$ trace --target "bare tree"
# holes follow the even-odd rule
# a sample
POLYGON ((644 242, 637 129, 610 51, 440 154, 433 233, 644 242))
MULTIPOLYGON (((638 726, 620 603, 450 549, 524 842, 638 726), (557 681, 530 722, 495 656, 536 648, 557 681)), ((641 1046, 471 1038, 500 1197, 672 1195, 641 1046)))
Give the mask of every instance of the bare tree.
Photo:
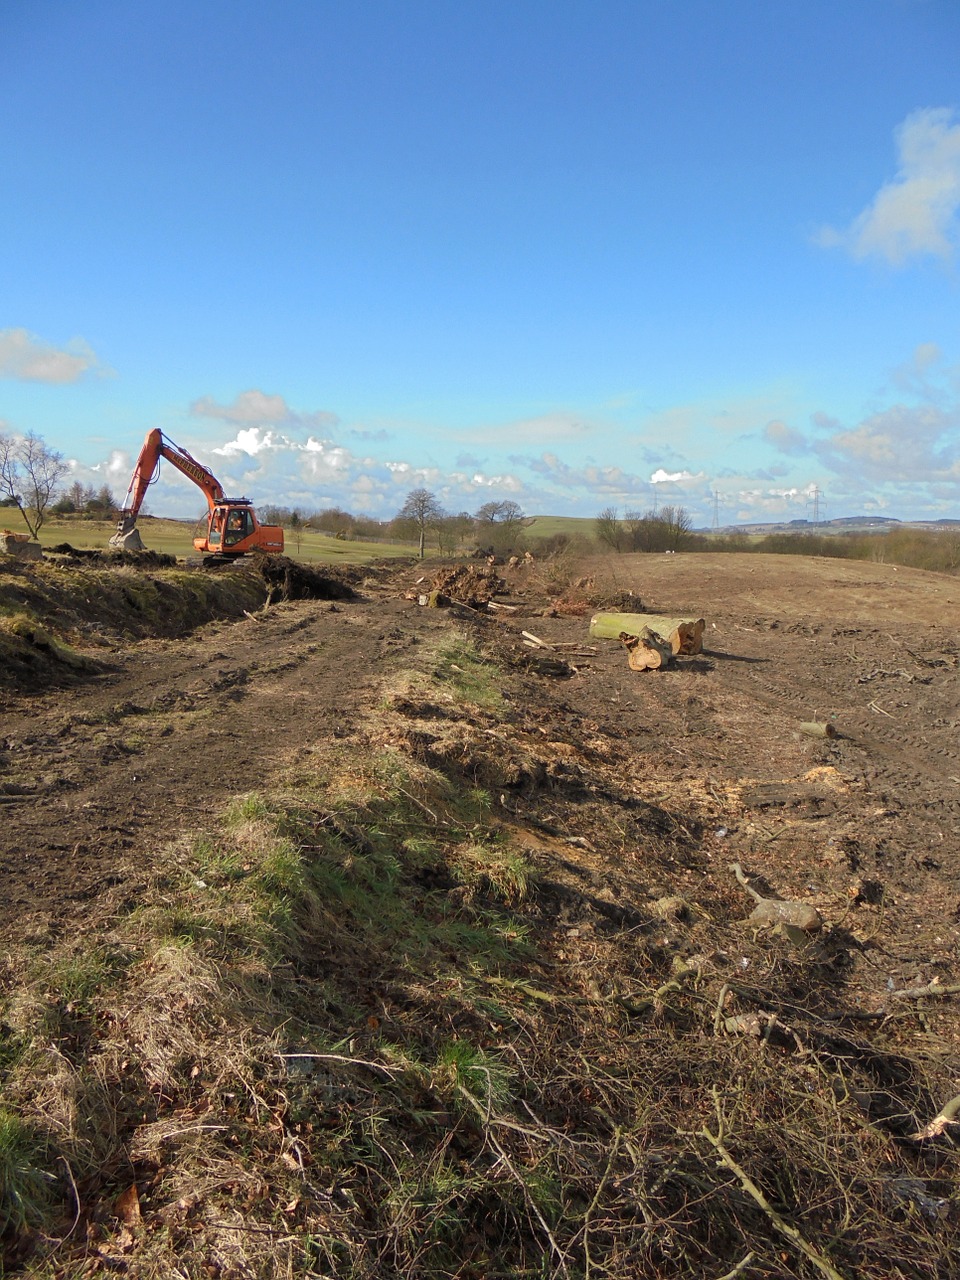
POLYGON ((289 526, 296 548, 298 554, 300 553, 303 533, 304 523, 303 517, 298 509, 293 509, 290 514, 289 526))
POLYGON ((518 503, 512 500, 488 501, 478 509, 475 516, 477 536, 480 545, 489 545, 499 553, 504 553, 515 548, 522 536, 522 532, 527 522, 522 509, 518 503))
POLYGON ((684 546, 693 527, 692 517, 683 506, 664 506, 659 513, 659 519, 664 528, 668 544, 667 549, 678 551, 684 546))
POLYGON ((61 482, 70 469, 61 454, 49 448, 37 433, 31 432, 23 437, 12 437, 0 433, 0 494, 17 507, 32 537, 37 538, 51 506, 59 491, 61 482))
POLYGON ((624 525, 620 519, 616 507, 607 507, 598 513, 595 522, 596 535, 599 541, 603 544, 618 552, 622 551, 627 535, 624 525))
POLYGON ((631 550, 642 552, 660 552, 681 550, 689 544, 692 527, 692 518, 683 506, 666 506, 657 511, 650 510, 642 514, 635 511, 626 511, 624 521, 626 537, 631 550))
POLYGON ((421 560, 424 556, 426 530, 439 522, 444 516, 443 510, 433 493, 423 488, 418 488, 410 492, 397 516, 397 520, 410 522, 416 530, 418 538, 418 555, 421 560))
POLYGON ((313 514, 309 519, 310 526, 322 532, 332 534, 341 539, 347 539, 353 534, 356 518, 350 513, 338 507, 327 507, 313 514))

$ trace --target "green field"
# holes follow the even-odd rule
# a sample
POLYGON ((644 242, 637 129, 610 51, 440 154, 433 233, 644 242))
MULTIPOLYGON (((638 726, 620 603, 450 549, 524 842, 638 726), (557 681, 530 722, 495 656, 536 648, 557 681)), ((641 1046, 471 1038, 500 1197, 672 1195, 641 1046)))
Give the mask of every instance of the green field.
POLYGON ((526 531, 526 536, 531 539, 547 538, 562 534, 572 538, 579 537, 592 540, 595 536, 595 522, 594 518, 551 516, 535 516, 526 531))
MULTIPOLYGON (((387 558, 416 555, 416 544, 412 542, 355 540, 341 541, 330 535, 304 529, 298 534, 285 530, 285 554, 298 560, 321 563, 363 564, 387 558)), ((94 520, 69 516, 51 518, 42 528, 40 542, 47 550, 65 541, 80 549, 105 549, 116 528, 114 520, 94 520)), ((204 525, 185 521, 141 515, 137 524, 144 546, 153 551, 188 558, 198 554, 193 547, 193 537, 204 525)), ((571 537, 593 539, 594 519, 556 516, 536 516, 525 529, 525 539, 531 542, 561 534, 571 537)), ((436 540, 428 538, 427 555, 436 555, 436 540)))
MULTIPOLYGON (((364 564, 390 557, 403 557, 415 554, 415 545, 396 542, 341 541, 331 536, 311 531, 302 531, 298 536, 286 530, 285 553, 294 559, 320 563, 364 564)), ((80 549, 105 549, 116 528, 116 521, 98 521, 66 517, 49 520, 42 528, 40 542, 46 550, 66 542, 80 549)), ((144 546, 151 550, 184 558, 196 556, 193 541, 196 526, 192 522, 141 516, 137 524, 144 546)))

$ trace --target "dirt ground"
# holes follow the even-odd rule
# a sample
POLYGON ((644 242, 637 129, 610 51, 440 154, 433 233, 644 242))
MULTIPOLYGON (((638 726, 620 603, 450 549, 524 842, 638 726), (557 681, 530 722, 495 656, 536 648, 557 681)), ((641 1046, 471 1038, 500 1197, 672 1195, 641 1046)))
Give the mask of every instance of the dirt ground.
POLYGON ((689 555, 612 557, 576 566, 602 596, 632 590, 650 611, 706 618, 705 652, 662 672, 631 673, 619 645, 599 641, 595 655, 571 658, 577 672, 565 679, 510 665, 528 653, 519 634, 525 628, 549 643, 586 642, 587 617, 549 616, 549 585, 535 568, 505 574, 515 613, 480 619, 404 599, 425 569, 408 566, 367 579, 357 601, 285 603, 242 621, 212 624, 182 639, 142 641, 113 656, 112 670, 48 694, 5 692, 0 707, 0 925, 8 939, 36 940, 84 931, 132 902, 171 838, 203 828, 206 816, 234 794, 258 788, 321 737, 349 735, 395 665, 414 666, 417 642, 456 625, 476 627, 506 665, 518 737, 541 740, 583 785, 568 790, 562 806, 547 787, 503 783, 503 818, 533 816, 545 850, 559 832, 570 866, 615 883, 618 900, 678 894, 745 916, 752 905, 728 872, 734 859, 776 895, 811 902, 829 922, 855 924, 874 943, 858 949, 859 997, 867 1006, 894 988, 960 977, 960 762, 956 746, 960 721, 960 581, 888 565, 787 557, 689 555), (605 820, 599 766, 630 795, 668 815, 689 835, 690 857, 654 872, 635 848, 620 869, 591 857, 605 820), (805 736, 800 724, 830 720, 839 733, 830 740, 805 736))

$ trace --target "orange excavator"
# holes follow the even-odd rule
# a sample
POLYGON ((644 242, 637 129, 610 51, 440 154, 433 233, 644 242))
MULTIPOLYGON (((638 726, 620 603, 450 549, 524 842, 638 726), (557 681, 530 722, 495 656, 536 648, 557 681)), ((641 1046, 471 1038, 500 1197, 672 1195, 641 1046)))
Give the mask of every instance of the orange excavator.
POLYGON ((205 494, 208 505, 206 533, 193 539, 195 549, 219 560, 233 559, 255 550, 278 554, 284 550, 284 536, 282 527, 261 524, 248 498, 226 499, 221 484, 213 474, 184 449, 166 438, 159 429, 153 429, 147 435, 140 453, 118 522, 117 531, 110 540, 109 546, 125 550, 144 550, 136 522, 148 488, 157 478, 162 457, 196 484, 205 494))

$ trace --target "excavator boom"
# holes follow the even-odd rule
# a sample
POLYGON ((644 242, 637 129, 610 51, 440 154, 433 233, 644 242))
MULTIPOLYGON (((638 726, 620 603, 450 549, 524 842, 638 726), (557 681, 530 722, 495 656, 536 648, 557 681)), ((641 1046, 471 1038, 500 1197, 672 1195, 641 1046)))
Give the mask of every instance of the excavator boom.
POLYGON ((276 553, 284 551, 283 530, 278 526, 261 525, 248 499, 227 499, 220 481, 186 450, 167 439, 156 427, 147 434, 135 467, 111 546, 128 550, 143 549, 136 522, 149 486, 157 479, 161 457, 200 487, 206 497, 208 508, 206 536, 194 538, 194 548, 221 557, 237 557, 257 548, 276 553))

